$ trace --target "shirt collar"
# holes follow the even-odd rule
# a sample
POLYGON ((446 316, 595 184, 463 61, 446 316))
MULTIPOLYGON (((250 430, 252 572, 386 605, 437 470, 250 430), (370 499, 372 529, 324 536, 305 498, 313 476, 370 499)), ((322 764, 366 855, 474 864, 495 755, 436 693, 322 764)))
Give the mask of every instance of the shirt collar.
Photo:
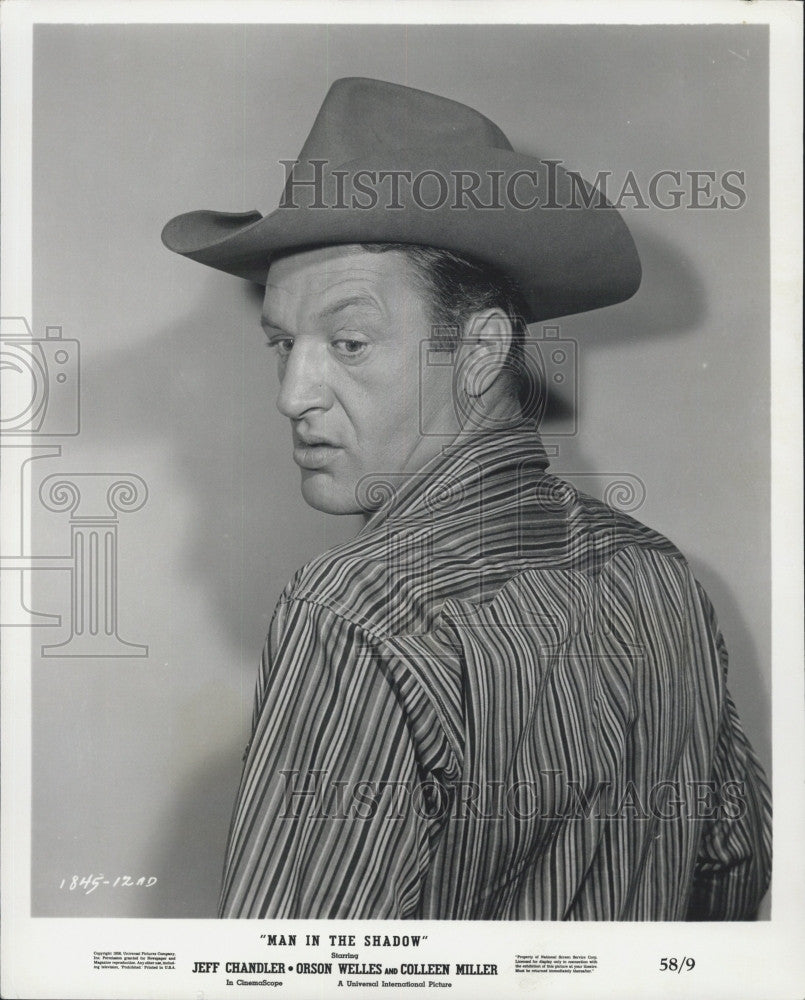
POLYGON ((513 429, 476 431, 460 435, 420 469, 414 472, 380 474, 365 478, 359 486, 359 497, 363 506, 374 511, 360 531, 358 537, 371 533, 387 522, 397 523, 407 519, 415 520, 423 516, 432 517, 442 509, 447 514, 467 504, 476 504, 482 491, 487 496, 494 493, 497 484, 509 485, 514 477, 541 475, 548 466, 549 462, 535 422, 525 422, 513 429))

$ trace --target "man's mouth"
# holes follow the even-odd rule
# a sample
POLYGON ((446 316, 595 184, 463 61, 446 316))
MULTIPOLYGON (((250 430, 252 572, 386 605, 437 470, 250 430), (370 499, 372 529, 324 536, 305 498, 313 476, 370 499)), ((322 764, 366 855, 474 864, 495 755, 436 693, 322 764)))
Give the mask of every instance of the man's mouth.
POLYGON ((297 437, 294 442, 293 459, 301 468, 312 471, 326 467, 341 449, 330 442, 323 439, 297 437))

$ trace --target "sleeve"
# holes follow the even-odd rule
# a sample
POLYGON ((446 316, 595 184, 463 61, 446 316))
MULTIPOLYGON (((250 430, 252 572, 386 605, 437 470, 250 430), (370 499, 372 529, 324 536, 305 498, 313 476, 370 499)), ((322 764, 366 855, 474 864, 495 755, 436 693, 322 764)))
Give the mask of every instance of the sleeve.
POLYGON ((221 916, 271 918, 404 918, 414 915, 429 862, 429 846, 438 829, 441 764, 451 755, 446 741, 432 740, 424 747, 416 734, 442 732, 429 700, 415 686, 400 684, 375 642, 360 626, 309 600, 284 601, 273 622, 258 679, 253 731, 231 824, 220 910, 221 916))
MULTIPOLYGON (((702 833, 687 914, 688 920, 752 920, 769 885, 771 861, 771 805, 769 789, 757 758, 742 729, 730 692, 725 693, 711 776, 715 797, 714 818, 708 822, 702 833)), ((724 679, 727 671, 727 651, 708 599, 699 587, 699 597, 706 612, 724 679)))

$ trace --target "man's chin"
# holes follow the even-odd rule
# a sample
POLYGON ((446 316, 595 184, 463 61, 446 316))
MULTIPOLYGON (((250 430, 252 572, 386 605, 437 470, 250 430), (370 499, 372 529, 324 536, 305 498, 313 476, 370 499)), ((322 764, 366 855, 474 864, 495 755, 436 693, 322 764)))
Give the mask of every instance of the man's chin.
POLYGON ((303 498, 314 509, 331 514, 350 514, 361 513, 361 509, 357 502, 354 488, 339 483, 332 475, 322 471, 302 471, 301 491, 303 498))

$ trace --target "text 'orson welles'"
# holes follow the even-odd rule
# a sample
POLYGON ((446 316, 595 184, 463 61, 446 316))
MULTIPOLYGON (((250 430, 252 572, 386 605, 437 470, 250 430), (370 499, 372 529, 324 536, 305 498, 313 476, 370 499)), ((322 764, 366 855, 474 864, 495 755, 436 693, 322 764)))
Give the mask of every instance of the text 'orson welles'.
MULTIPOLYGON (((298 941, 296 934, 263 934, 259 936, 265 946, 289 950, 271 961, 256 961, 243 957, 239 959, 214 959, 196 960, 192 965, 192 972, 197 974, 256 975, 288 976, 305 975, 377 977, 370 980, 363 978, 357 981, 339 979, 339 985, 356 986, 370 986, 393 985, 380 977, 394 977, 397 985, 403 977, 413 977, 410 985, 450 988, 452 984, 446 979, 452 976, 498 976, 499 966, 493 962, 410 961, 407 954, 398 956, 389 951, 384 952, 384 961, 361 960, 359 949, 406 949, 417 948, 428 940, 428 935, 331 934, 327 935, 305 934, 303 941, 298 941), (331 960, 298 961, 295 954, 291 962, 289 951, 302 947, 323 948, 331 949, 326 957, 331 960)), ((270 984, 268 980, 227 980, 226 985, 270 984)))

